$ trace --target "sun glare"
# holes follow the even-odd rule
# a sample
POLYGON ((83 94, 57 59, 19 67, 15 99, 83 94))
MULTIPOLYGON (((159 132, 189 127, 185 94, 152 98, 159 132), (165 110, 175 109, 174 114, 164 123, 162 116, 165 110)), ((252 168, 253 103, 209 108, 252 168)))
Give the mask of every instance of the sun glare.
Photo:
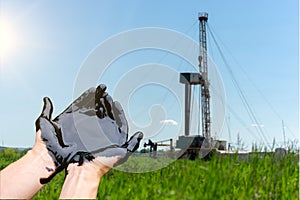
POLYGON ((9 23, 9 21, 6 21, 2 19, 0 19, 0 53, 1 61, 3 61, 3 59, 7 59, 7 57, 11 55, 12 52, 16 49, 17 39, 15 30, 12 23, 9 23))

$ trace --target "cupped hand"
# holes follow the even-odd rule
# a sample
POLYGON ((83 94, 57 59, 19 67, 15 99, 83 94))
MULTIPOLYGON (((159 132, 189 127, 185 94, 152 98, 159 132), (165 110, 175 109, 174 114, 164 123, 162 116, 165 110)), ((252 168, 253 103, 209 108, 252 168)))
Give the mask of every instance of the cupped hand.
POLYGON ((53 158, 57 168, 53 176, 41 181, 46 182, 50 181, 52 177, 58 172, 67 167, 68 163, 77 163, 80 165, 85 161, 90 161, 97 157, 97 161, 110 160, 110 165, 115 166, 126 161, 128 158, 139 146, 140 140, 144 137, 141 132, 135 133, 128 141, 128 124, 123 110, 120 103, 116 102, 105 92, 106 86, 102 84, 95 88, 91 88, 86 91, 77 99, 64 111, 53 120, 51 118, 53 107, 49 98, 44 98, 44 106, 43 111, 36 123, 37 129, 42 129, 42 138, 46 143, 47 148, 50 154, 53 158))

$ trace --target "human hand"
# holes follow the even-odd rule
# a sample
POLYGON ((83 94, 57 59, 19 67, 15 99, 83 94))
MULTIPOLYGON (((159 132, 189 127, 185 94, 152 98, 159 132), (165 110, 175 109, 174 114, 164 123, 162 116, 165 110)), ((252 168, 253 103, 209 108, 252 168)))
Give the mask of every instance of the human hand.
POLYGON ((40 184, 44 184, 48 182, 59 172, 66 168, 70 160, 75 154, 75 148, 76 144, 75 143, 67 145, 64 144, 61 136, 61 132, 55 123, 52 122, 51 117, 52 119, 53 106, 51 100, 47 97, 43 98, 44 104, 43 109, 41 114, 35 122, 36 126, 36 133, 37 131, 36 141, 33 150, 37 149, 41 149, 45 145, 55 165, 56 169, 48 169, 54 172, 49 177, 45 178, 40 178, 40 184))
POLYGON ((103 162, 104 157, 108 158, 117 157, 116 161, 112 163, 114 166, 126 161, 130 154, 138 148, 139 143, 143 136, 142 132, 136 132, 127 142, 128 134, 128 125, 121 105, 117 102, 113 102, 112 98, 105 92, 107 86, 101 85, 96 88, 91 88, 85 92, 68 107, 68 108, 52 121, 51 117, 53 110, 52 104, 50 98, 44 98, 44 107, 41 115, 36 122, 36 128, 42 130, 42 138, 46 143, 47 148, 57 167, 55 171, 50 177, 41 179, 41 183, 47 183, 59 172, 68 166, 70 162, 82 164, 85 161, 90 161, 96 157, 103 162))
MULTIPOLYGON (((99 150, 95 150, 88 154, 80 152, 74 156, 71 162, 79 162, 79 164, 73 163, 68 164, 67 175, 60 196, 61 199, 80 198, 92 199, 96 198, 99 184, 101 177, 106 173, 114 166, 118 165, 126 161, 130 154, 138 148, 139 143, 143 136, 142 132, 136 132, 127 142, 128 126, 123 109, 118 102, 113 102, 112 98, 104 92, 106 88, 103 84, 96 89, 92 88, 87 91, 68 108, 64 111, 65 115, 64 117, 59 116, 55 121, 62 120, 62 127, 66 124, 70 125, 70 123, 65 123, 64 119, 70 122, 70 118, 74 120, 74 124, 77 132, 67 131, 67 129, 61 129, 68 134, 72 134, 67 136, 71 138, 71 136, 80 137, 85 136, 83 143, 92 144, 97 141, 92 141, 92 143, 87 139, 96 132, 102 141, 102 146, 98 146, 99 150), (104 122, 105 127, 100 131, 95 127, 89 130, 85 128, 90 127, 84 123, 90 124, 91 122, 88 118, 94 115, 96 122, 91 125, 100 124, 101 128, 104 122), (90 156, 91 153, 94 159, 90 160, 86 156, 90 156), (95 101, 89 101, 89 100, 95 96, 95 101), (104 120, 110 121, 107 125, 104 120), (73 118, 68 114, 73 113, 73 118), (89 160, 89 162, 83 162, 83 160, 89 160), (105 126, 109 125, 113 127, 113 128, 105 126), (76 120, 77 117, 82 120, 76 120), (80 190, 75 189, 80 187, 80 190), (83 128, 82 132, 79 131, 83 128), (105 130, 111 130, 108 132, 105 130)), ((90 148, 94 145, 89 146, 85 146, 82 148, 90 148)))
POLYGON ((72 143, 76 143, 76 154, 70 162, 77 162, 80 166, 85 160, 89 161, 96 157, 111 157, 118 156, 119 160, 115 165, 119 164, 126 161, 130 154, 138 148, 139 143, 143 136, 144 135, 140 132, 135 133, 127 142, 128 136, 128 124, 123 110, 119 102, 114 102, 112 98, 105 92, 106 86, 102 84, 95 88, 91 88, 85 92, 77 99, 63 112, 59 116, 54 119, 54 121, 61 130, 63 141, 67 144, 72 143))

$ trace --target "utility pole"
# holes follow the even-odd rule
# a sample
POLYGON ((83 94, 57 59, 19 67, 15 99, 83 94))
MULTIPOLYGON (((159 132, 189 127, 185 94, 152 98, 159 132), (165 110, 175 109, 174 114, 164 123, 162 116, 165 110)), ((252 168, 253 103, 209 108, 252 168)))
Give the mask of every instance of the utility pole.
POLYGON ((227 125, 229 138, 228 145, 228 150, 230 150, 231 137, 231 133, 230 120, 230 115, 228 115, 227 120, 227 125))
POLYGON ((285 130, 284 121, 282 120, 283 136, 284 138, 284 148, 286 148, 286 139, 285 130))

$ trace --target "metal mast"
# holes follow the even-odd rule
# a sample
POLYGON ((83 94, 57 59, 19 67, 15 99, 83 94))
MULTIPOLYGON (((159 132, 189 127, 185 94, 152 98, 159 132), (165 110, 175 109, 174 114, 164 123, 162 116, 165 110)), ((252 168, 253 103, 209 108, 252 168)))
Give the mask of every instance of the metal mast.
POLYGON ((179 138, 176 142, 176 148, 186 149, 188 154, 190 154, 191 158, 194 157, 194 153, 201 150, 199 149, 202 147, 210 149, 212 146, 212 142, 210 126, 210 95, 209 90, 208 69, 207 54, 206 31, 206 25, 208 18, 208 13, 199 13, 198 17, 199 21, 199 58, 198 56, 199 64, 199 72, 186 72, 180 73, 180 83, 185 84, 185 125, 184 136, 179 136, 179 138), (202 136, 198 135, 190 135, 190 128, 191 106, 191 101, 192 85, 199 85, 201 90, 201 106, 202 128, 202 136))
POLYGON ((208 72, 207 51, 206 29, 206 26, 208 18, 208 13, 199 13, 198 17, 199 21, 199 38, 200 54, 198 58, 199 62, 199 71, 203 82, 201 85, 201 95, 202 117, 202 131, 203 135, 206 139, 206 140, 210 142, 211 137, 210 122, 211 124, 210 117, 210 96, 209 87, 208 72))

